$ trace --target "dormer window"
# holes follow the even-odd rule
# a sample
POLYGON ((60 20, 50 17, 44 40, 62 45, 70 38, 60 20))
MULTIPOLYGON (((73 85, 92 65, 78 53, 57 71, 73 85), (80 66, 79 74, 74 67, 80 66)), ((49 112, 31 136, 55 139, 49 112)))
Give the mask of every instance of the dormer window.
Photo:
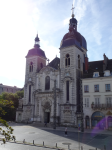
POLYGON ((29 72, 33 72, 33 62, 31 62, 29 68, 29 72))
POLYGON ((110 70, 105 70, 104 72, 104 76, 110 76, 110 70))
POLYGON ((68 67, 70 66, 70 58, 69 54, 66 54, 65 62, 65 66, 68 67))
POLYGON ((93 77, 99 77, 99 72, 94 72, 93 77))

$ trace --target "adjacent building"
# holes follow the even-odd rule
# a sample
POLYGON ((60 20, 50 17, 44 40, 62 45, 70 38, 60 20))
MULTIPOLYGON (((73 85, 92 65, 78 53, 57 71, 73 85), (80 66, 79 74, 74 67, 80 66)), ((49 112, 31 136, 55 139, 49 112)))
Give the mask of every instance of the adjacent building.
POLYGON ((0 94, 2 94, 4 92, 12 93, 16 93, 16 92, 21 90, 22 89, 15 86, 11 86, 0 84, 0 94))
POLYGON ((107 58, 105 54, 104 55, 104 60, 99 61, 91 62, 88 63, 88 68, 84 74, 83 77, 82 81, 83 87, 83 94, 84 114, 85 128, 92 128, 107 129, 111 129, 112 127, 112 59, 110 60, 107 58))

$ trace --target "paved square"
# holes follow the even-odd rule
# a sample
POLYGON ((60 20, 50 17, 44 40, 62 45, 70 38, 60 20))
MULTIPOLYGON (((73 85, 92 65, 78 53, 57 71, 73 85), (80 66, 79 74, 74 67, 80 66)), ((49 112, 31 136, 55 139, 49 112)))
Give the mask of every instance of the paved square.
MULTIPOLYGON (((68 136, 65 136, 64 129, 65 128, 58 128, 55 130, 51 128, 46 128, 42 127, 40 128, 29 125, 19 124, 13 124, 11 125, 14 129, 14 135, 16 136, 16 140, 19 141, 23 141, 25 138, 25 141, 32 143, 33 143, 33 139, 35 144, 40 144, 42 145, 44 140, 44 144, 52 147, 56 146, 56 142, 57 144, 57 146, 63 148, 68 149, 68 145, 62 144, 65 143, 71 143, 70 148, 71 149, 75 150, 79 150, 79 147, 83 146, 83 150, 87 150, 96 148, 97 146, 98 150, 102 149, 105 144, 107 148, 107 150, 111 150, 112 145, 111 138, 112 140, 112 135, 105 134, 87 133, 81 133, 76 131, 76 129, 73 129, 72 131, 68 131, 68 136)), ((21 149, 28 150, 33 150, 37 149, 42 150, 46 148, 30 146, 14 144, 7 143, 4 148, 4 145, 0 145, 0 150, 23 150, 21 149)), ((67 129, 69 130, 69 128, 67 129)))

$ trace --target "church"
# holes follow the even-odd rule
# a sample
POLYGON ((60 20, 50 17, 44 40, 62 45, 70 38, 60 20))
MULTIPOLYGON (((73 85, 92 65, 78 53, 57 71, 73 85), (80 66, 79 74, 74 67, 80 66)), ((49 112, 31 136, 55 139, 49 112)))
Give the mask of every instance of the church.
MULTIPOLYGON (((56 117, 56 123, 60 125, 77 126, 81 121, 81 97, 83 100, 83 91, 81 94, 81 88, 82 86, 80 80, 86 76, 86 80, 88 78, 87 74, 89 69, 89 64, 87 54, 87 44, 86 40, 77 30, 77 24, 78 24, 77 20, 74 16, 74 13, 72 9, 72 15, 69 21, 69 32, 64 35, 60 44, 60 58, 56 57, 51 62, 47 64, 47 58, 44 50, 40 49, 40 38, 36 35, 34 48, 29 50, 26 56, 26 68, 25 77, 24 94, 24 98, 20 100, 20 104, 17 110, 16 115, 16 122, 26 122, 29 120, 42 123, 48 123, 52 124, 56 117)), ((86 105, 84 100, 83 104, 86 105)), ((86 85, 83 80, 84 85, 86 85)))

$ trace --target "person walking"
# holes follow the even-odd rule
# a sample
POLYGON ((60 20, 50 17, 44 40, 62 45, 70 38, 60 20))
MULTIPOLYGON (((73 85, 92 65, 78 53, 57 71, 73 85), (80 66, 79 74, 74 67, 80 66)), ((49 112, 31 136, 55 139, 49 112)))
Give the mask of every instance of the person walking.
POLYGON ((47 127, 47 122, 45 121, 44 127, 47 127))
POLYGON ((67 136, 67 127, 65 127, 65 136, 67 136))

